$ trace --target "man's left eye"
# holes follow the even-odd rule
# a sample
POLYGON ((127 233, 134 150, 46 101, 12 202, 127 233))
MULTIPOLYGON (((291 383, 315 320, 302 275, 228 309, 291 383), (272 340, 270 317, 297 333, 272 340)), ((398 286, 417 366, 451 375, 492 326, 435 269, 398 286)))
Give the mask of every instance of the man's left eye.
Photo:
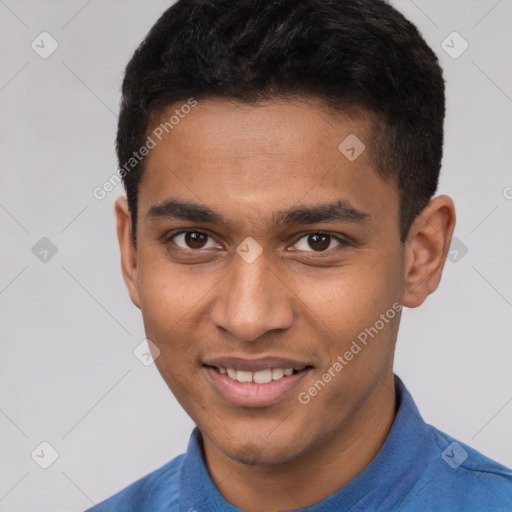
POLYGON ((316 233, 310 233, 302 237, 296 244, 298 246, 302 240, 306 241, 302 243, 302 247, 299 246, 298 249, 304 251, 309 252, 307 246, 311 247, 315 252, 325 252, 333 248, 330 243, 334 241, 339 245, 345 246, 349 244, 343 239, 327 233, 316 233))

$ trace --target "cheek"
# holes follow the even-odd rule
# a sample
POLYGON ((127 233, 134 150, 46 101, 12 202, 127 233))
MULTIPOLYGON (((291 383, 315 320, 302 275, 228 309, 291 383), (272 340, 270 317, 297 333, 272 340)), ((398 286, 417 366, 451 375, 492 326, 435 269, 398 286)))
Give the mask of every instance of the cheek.
POLYGON ((153 257, 149 254, 140 256, 139 263, 138 286, 142 313, 147 335, 150 339, 154 337, 156 342, 166 342, 187 328, 187 320, 200 305, 200 299, 205 293, 201 291, 205 280, 190 278, 185 272, 181 272, 176 265, 172 265, 167 261, 162 261, 163 258, 153 257))
MULTIPOLYGON (((306 293, 302 294, 305 305, 304 311, 317 327, 319 338, 325 340, 325 346, 328 350, 331 361, 336 360, 338 356, 343 356, 352 346, 353 341, 358 342, 362 349, 351 359, 350 366, 360 367, 367 366, 373 360, 386 359, 396 336, 396 312, 392 304, 400 303, 399 284, 399 266, 395 262, 390 264, 389 258, 368 257, 366 262, 355 263, 345 267, 335 269, 327 276, 320 278, 301 279, 301 286, 306 293), (381 315, 386 316, 383 321, 381 315)), ((359 351, 356 346, 353 351, 359 351)))
POLYGON ((296 285, 303 290, 300 294, 308 309, 314 312, 318 320, 320 320, 335 333, 368 322, 392 305, 396 295, 393 290, 396 286, 395 272, 380 262, 373 261, 369 264, 355 263, 313 276, 307 278, 301 277, 300 284, 296 285))

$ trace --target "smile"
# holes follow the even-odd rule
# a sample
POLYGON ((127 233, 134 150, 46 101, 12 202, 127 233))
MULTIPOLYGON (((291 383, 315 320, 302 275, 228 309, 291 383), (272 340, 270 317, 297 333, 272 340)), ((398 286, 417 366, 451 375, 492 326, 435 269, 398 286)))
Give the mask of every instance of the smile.
POLYGON ((234 359, 223 359, 224 366, 219 361, 215 364, 211 361, 203 365, 207 379, 216 394, 231 405, 247 407, 262 407, 275 404, 287 398, 295 400, 295 395, 292 391, 297 388, 313 367, 302 363, 280 359, 272 359, 253 361, 234 359))
POLYGON ((215 367, 215 370, 221 374, 226 375, 233 380, 243 383, 266 384, 284 378, 285 376, 289 376, 302 370, 304 368, 299 369, 287 368, 269 368, 254 372, 234 369, 235 368, 215 367))

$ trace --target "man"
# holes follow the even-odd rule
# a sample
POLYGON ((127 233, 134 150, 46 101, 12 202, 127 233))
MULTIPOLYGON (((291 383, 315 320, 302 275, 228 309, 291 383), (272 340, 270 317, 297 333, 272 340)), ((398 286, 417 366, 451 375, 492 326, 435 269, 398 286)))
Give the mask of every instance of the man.
POLYGON ((90 510, 106 511, 229 511, 270 512, 282 510, 512 511, 512 471, 424 422, 404 384, 393 372, 393 359, 402 307, 418 308, 439 285, 455 223, 454 204, 445 194, 435 198, 442 156, 445 85, 437 59, 411 23, 382 0, 180 0, 161 16, 126 67, 116 149, 128 199, 118 198, 116 211, 123 275, 132 301, 142 312, 146 334, 162 377, 196 425, 185 453, 90 510))

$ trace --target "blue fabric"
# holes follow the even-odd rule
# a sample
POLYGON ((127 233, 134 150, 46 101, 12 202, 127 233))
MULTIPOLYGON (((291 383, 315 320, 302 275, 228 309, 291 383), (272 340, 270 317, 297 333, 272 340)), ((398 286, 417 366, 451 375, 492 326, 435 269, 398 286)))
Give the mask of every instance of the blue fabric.
MULTIPOLYGON (((424 422, 411 396, 400 379, 395 375, 398 409, 392 427, 383 447, 366 469, 346 485, 317 504, 297 510, 313 512, 367 511, 448 512, 512 512, 512 471, 424 422)), ((200 431, 196 428, 192 431, 187 452, 85 512, 241 512, 223 498, 210 478, 203 456, 200 431)))

